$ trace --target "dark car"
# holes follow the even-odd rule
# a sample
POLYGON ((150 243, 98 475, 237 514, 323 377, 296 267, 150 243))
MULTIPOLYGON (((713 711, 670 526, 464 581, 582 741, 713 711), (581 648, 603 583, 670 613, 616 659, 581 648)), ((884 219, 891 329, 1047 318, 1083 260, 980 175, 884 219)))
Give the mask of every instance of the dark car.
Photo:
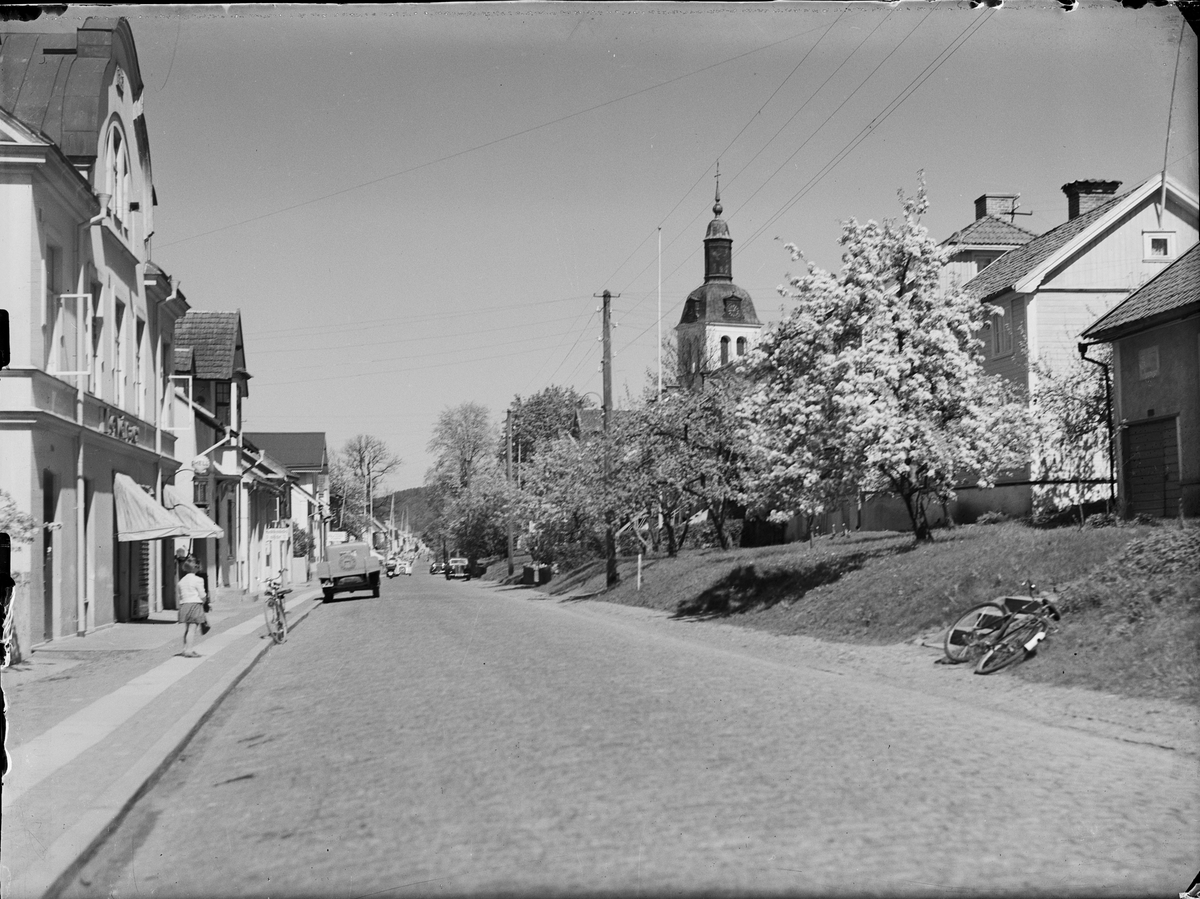
POLYGON ((433 561, 430 566, 429 573, 432 575, 442 574, 445 569, 445 563, 438 561, 433 561))

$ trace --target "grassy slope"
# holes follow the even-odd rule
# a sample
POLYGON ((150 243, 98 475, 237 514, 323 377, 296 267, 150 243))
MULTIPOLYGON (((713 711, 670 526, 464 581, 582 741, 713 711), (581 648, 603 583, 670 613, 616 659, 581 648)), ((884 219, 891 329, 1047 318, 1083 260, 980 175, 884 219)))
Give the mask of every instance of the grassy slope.
MULTIPOLYGON (((1020 583, 1028 578, 1045 588, 1057 587, 1063 593, 1064 623, 1039 654, 1039 663, 1018 666, 1019 676, 1053 683, 1074 684, 1126 694, 1200 701, 1197 657, 1200 629, 1200 528, 1136 527, 1089 530, 1069 528, 1042 531, 1013 523, 940 532, 934 543, 915 547, 909 535, 866 534, 802 544, 725 552, 705 549, 645 563, 641 591, 636 590, 636 562, 622 560, 622 583, 603 595, 603 600, 660 609, 681 617, 711 617, 780 634, 803 634, 840 642, 894 643, 945 625, 970 605, 1007 593, 1021 593, 1020 583)), ((595 563, 561 577, 544 589, 555 593, 603 591, 604 564, 595 563)))

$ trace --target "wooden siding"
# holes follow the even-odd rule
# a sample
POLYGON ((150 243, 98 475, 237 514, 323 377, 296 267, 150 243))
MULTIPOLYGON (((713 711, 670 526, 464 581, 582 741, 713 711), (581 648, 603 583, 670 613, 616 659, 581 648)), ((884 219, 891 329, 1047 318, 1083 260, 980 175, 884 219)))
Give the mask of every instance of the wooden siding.
POLYGON ((1000 375, 1023 391, 1028 390, 1028 311, 1024 299, 1019 296, 1010 295, 1006 301, 1011 303, 1009 313, 1012 317, 1013 333, 1013 353, 1003 356, 991 357, 991 332, 984 332, 984 371, 989 375, 1000 375))
POLYGON ((1142 285, 1200 239, 1196 215, 1170 198, 1160 228, 1153 201, 1149 199, 1118 222, 1057 270, 1050 272, 1042 284, 1042 290, 1095 290, 1132 291, 1142 285), (1143 232, 1166 231, 1175 233, 1175 256, 1159 261, 1144 262, 1143 232))
POLYGON ((1038 357, 1057 369, 1079 357, 1077 346, 1083 331, 1128 296, 1128 292, 1083 293, 1049 290, 1042 290, 1036 295, 1037 313, 1037 335, 1038 357))

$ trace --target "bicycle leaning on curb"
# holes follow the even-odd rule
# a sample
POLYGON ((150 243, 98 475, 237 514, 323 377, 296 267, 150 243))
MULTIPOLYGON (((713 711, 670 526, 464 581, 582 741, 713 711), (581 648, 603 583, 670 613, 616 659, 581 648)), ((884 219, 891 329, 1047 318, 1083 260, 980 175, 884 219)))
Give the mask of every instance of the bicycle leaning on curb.
POLYGON ((1025 659, 1049 633, 1062 616, 1054 603, 1039 594, 1037 586, 1030 582, 1028 586, 1029 596, 1006 596, 974 606, 966 611, 947 631, 944 642, 945 656, 952 663, 976 662, 975 674, 989 674, 1025 659))
POLYGON ((281 574, 268 580, 265 601, 264 614, 266 622, 267 632, 275 644, 281 644, 286 640, 288 627, 286 613, 283 601, 284 596, 291 592, 291 588, 282 588, 282 571, 281 574))

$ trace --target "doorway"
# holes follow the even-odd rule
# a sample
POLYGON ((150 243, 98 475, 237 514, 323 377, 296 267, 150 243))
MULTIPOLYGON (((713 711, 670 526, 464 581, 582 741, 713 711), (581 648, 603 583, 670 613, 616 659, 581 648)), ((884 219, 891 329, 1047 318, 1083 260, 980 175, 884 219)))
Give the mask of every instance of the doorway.
POLYGON ((1176 417, 1129 425, 1124 432, 1126 492, 1128 499, 1128 515, 1142 514, 1157 517, 1172 516, 1177 512, 1180 496, 1179 462, 1176 417))
POLYGON ((43 475, 43 543, 42 575, 43 591, 43 620, 42 641, 51 641, 54 637, 55 568, 54 559, 55 539, 58 501, 56 479, 52 471, 44 470, 43 475))

